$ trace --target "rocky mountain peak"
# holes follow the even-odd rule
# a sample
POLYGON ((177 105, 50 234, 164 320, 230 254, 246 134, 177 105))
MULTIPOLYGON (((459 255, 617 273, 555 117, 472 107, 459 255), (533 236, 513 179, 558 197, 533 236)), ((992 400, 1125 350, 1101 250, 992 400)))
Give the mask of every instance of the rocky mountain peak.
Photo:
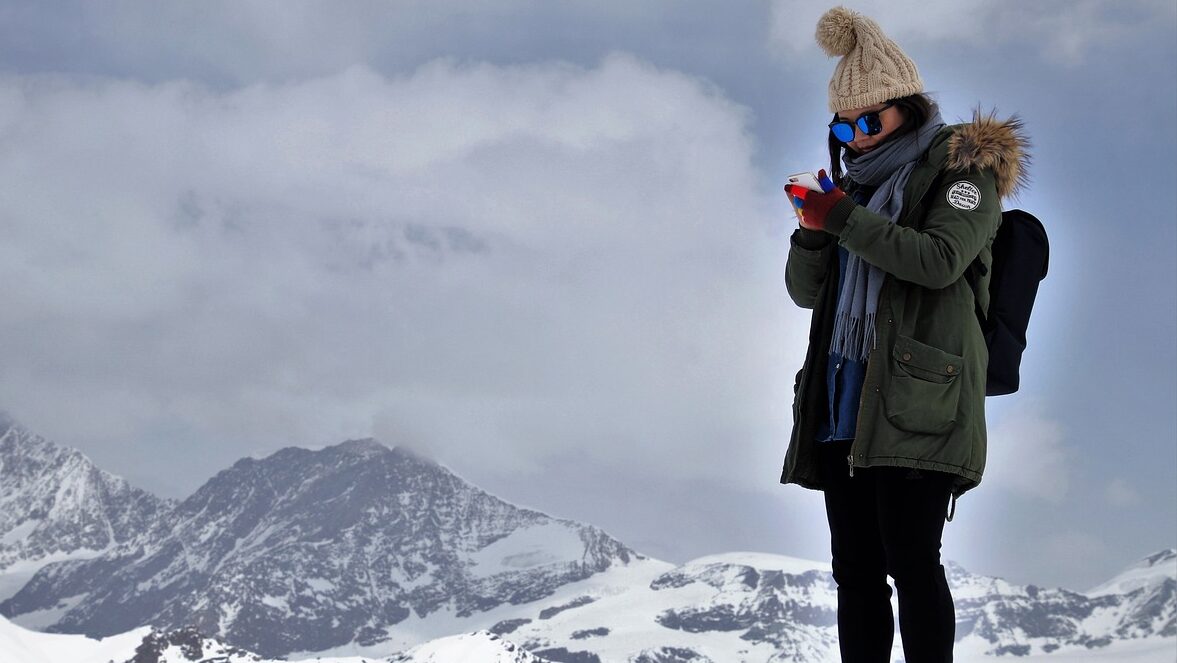
POLYGON ((349 439, 334 446, 333 448, 340 451, 353 454, 364 455, 390 453, 390 449, 373 438, 364 438, 360 439, 349 439))
POLYGON ((261 459, 244 459, 217 474, 171 511, 132 549, 65 566, 50 565, 33 577, 16 595, 0 604, 0 613, 14 617, 59 608, 52 630, 101 637, 129 630, 147 622, 166 630, 190 624, 227 642, 269 656, 326 649, 352 642, 371 647, 387 640, 398 624, 440 613, 463 619, 499 606, 541 599, 561 587, 635 558, 636 554, 600 530, 512 505, 468 483, 432 460, 362 438, 315 450, 285 448, 261 459))
POLYGON ((1146 557, 1142 560, 1142 564, 1150 568, 1160 566, 1166 563, 1177 561, 1177 549, 1170 548, 1158 552, 1152 555, 1146 557))
POLYGON ((0 598, 4 598, 47 558, 91 557, 116 545, 130 541, 174 504, 131 486, 125 480, 97 468, 79 451, 58 445, 29 431, 6 414, 0 426, 0 470, 4 479, 0 484, 0 598), (22 571, 9 573, 5 570, 18 564, 22 571))

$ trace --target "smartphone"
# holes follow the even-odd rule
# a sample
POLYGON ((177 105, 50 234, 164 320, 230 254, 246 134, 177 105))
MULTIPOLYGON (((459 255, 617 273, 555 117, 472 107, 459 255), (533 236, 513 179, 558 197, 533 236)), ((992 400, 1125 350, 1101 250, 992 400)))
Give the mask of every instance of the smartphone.
POLYGON ((807 172, 803 172, 787 176, 788 183, 818 192, 824 192, 817 178, 813 173, 807 172))

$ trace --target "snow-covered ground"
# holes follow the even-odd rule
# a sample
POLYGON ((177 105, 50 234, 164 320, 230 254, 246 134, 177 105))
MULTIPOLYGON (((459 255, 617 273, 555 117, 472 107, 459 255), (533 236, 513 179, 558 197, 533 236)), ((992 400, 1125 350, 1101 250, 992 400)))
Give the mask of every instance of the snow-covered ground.
POLYGON ((544 663, 543 660, 531 654, 517 645, 487 631, 471 632, 430 641, 390 659, 391 663, 455 663, 459 662, 498 663, 544 663))
MULTIPOLYGON (((143 628, 99 640, 77 635, 49 634, 27 630, 0 617, 0 662, 13 663, 120 663, 133 657, 136 649, 151 629, 143 628)), ((533 656, 508 639, 483 631, 448 636, 429 641, 391 658, 319 655, 288 663, 373 663, 388 661, 395 663, 542 663, 543 659, 533 656)), ((1109 647, 1092 650, 1061 651, 1052 654, 1022 657, 991 657, 957 648, 956 660, 962 663, 994 663, 1001 661, 1024 663, 1171 663, 1177 659, 1177 639, 1169 638, 1120 642, 1109 647)), ((162 663, 190 663, 197 659, 187 658, 179 647, 168 647, 161 659, 162 663)), ((280 663, 276 661, 260 660, 246 654, 229 654, 226 663, 280 663)), ((202 659, 212 658, 225 650, 207 640, 202 659)), ((892 661, 903 660, 898 638, 892 661)), ((622 663, 626 660, 602 656, 603 663, 622 663)), ((731 659, 717 658, 715 663, 725 663, 731 659)), ((766 660, 752 657, 740 660, 766 660)))
MULTIPOLYGON (((387 656, 390 650, 407 649, 421 643, 459 633, 473 632, 488 628, 502 621, 517 618, 522 614, 537 613, 547 607, 567 604, 582 596, 604 597, 617 596, 623 607, 634 587, 647 587, 653 579, 674 568, 674 564, 646 558, 632 560, 626 564, 616 564, 611 568, 583 580, 563 585, 551 595, 533 602, 514 605, 506 604, 465 617, 458 617, 449 609, 439 610, 422 618, 414 615, 387 631, 389 640, 372 647, 364 647, 352 644, 319 652, 293 652, 288 658, 292 660, 330 656, 339 657, 374 657, 387 656)), ((649 612, 649 605, 633 605, 632 609, 649 612)), ((508 633, 505 638, 522 642, 508 633)), ((556 623, 554 618, 544 623, 556 623)), ((520 550, 514 546, 508 550, 520 550)), ((488 567, 494 563, 486 561, 488 567)))
POLYGON ((108 663, 112 661, 120 663, 134 656, 135 649, 150 630, 146 627, 98 640, 79 635, 51 634, 28 630, 0 616, 0 661, 7 663, 108 663))

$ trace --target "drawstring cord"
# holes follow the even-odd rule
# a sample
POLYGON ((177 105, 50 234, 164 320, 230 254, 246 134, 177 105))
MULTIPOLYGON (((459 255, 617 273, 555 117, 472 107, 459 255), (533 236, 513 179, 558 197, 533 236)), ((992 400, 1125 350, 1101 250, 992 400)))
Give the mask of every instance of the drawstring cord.
POLYGON ((954 493, 951 497, 951 501, 950 510, 946 517, 946 522, 952 522, 955 512, 957 496, 954 493))

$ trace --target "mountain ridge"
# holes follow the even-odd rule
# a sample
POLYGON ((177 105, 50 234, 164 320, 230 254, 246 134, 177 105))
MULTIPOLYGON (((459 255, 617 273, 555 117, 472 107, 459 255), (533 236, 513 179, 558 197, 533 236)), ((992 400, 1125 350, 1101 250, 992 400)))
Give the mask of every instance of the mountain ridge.
POLYGON ((597 528, 517 507, 467 483, 432 460, 364 438, 313 450, 287 446, 262 459, 244 458, 214 476, 133 541, 96 558, 46 566, 0 607, 0 612, 18 622, 29 613, 53 614, 45 630, 107 636, 150 622, 169 629, 192 625, 265 655, 280 655, 296 649, 319 649, 352 641, 371 644, 389 639, 388 629, 413 616, 421 618, 444 608, 462 618, 507 603, 527 602, 551 592, 554 587, 642 557, 597 528), (523 550, 497 548, 503 559, 484 559, 483 551, 508 536, 523 550), (533 529, 563 547, 554 551, 529 538, 533 529), (326 626, 314 616, 326 612, 337 625, 326 626))

